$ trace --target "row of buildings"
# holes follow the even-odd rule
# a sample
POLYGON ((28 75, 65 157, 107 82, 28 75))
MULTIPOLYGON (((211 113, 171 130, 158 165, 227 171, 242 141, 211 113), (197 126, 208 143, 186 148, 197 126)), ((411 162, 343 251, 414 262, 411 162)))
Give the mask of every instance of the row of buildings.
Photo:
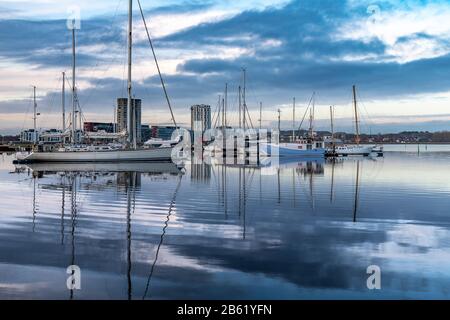
MULTIPOLYGON (((49 143, 62 143, 62 138, 63 134, 62 130, 52 129, 41 131, 36 131, 33 129, 22 130, 20 134, 20 141, 24 143, 32 143, 36 142, 49 143)), ((140 137, 139 142, 144 142, 153 138, 157 138, 165 140, 169 140, 176 127, 172 126, 152 126, 144 124, 140 126, 139 135, 140 137)), ((85 122, 83 128, 83 133, 115 133, 114 127, 117 126, 113 123, 85 122)), ((80 130, 79 134, 81 138, 83 134, 80 130)), ((78 139, 80 142, 82 139, 78 139)))
MULTIPOLYGON (((137 143, 142 143, 152 138, 167 140, 171 138, 173 131, 177 129, 175 126, 151 126, 147 124, 142 124, 142 99, 132 99, 133 109, 135 113, 133 116, 134 123, 132 125, 136 127, 136 137, 137 143)), ((83 126, 83 130, 79 132, 81 138, 83 133, 120 133, 126 131, 128 124, 128 102, 127 98, 117 98, 116 117, 116 123, 92 122, 84 122, 83 126)), ((29 129, 21 132, 20 137, 20 141, 24 143, 34 143, 38 142, 47 143, 63 143, 63 131, 55 129, 46 130, 41 132, 29 129)), ((211 107, 208 105, 195 105, 191 107, 191 130, 199 129, 204 130, 211 128, 211 107), (200 128, 194 128, 195 124, 200 124, 200 128)))

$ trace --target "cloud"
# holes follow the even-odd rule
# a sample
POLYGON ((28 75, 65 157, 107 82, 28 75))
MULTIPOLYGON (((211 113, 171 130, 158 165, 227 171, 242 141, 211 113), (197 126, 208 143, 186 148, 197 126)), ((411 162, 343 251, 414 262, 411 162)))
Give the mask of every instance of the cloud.
MULTIPOLYGON (((274 109, 294 97, 306 101, 313 91, 320 93, 322 105, 348 103, 350 86, 357 84, 366 99, 377 102, 369 106, 370 112, 386 111, 385 102, 421 94, 437 94, 450 91, 450 79, 444 75, 450 70, 450 54, 447 36, 447 26, 442 23, 447 17, 450 6, 443 2, 419 4, 418 0, 399 4, 394 1, 380 1, 380 17, 373 18, 369 2, 341 1, 297 1, 255 1, 250 4, 234 4, 224 1, 194 1, 178 6, 165 5, 146 9, 146 14, 164 76, 175 107, 183 118, 190 104, 203 103, 214 105, 226 82, 230 85, 230 94, 234 97, 241 79, 241 68, 245 66, 248 71, 248 99, 251 112, 262 100, 267 109, 274 109), (414 20, 421 21, 411 28, 414 20)), ((49 84, 48 74, 54 72, 56 78, 62 70, 71 68, 71 39, 63 18, 55 20, 0 20, 0 57, 7 62, 9 73, 20 67, 21 72, 14 75, 15 81, 4 85, 0 99, 0 113, 14 105, 23 105, 22 100, 29 96, 28 87, 22 89, 24 81, 37 83, 45 93, 40 104, 46 106, 50 96, 55 95, 60 85, 49 84)), ((77 33, 78 55, 78 85, 80 98, 87 113, 100 116, 102 111, 111 109, 116 97, 122 95, 126 54, 126 16, 121 8, 116 15, 106 13, 83 20, 81 30, 77 33)), ((165 103, 145 35, 136 16, 134 63, 135 95, 143 98, 150 111, 165 110, 165 103)), ((415 104, 409 114, 441 113, 443 101, 423 108, 415 104)), ((405 104, 395 106, 385 114, 404 115, 405 104)))
POLYGON ((448 22, 450 18, 450 7, 448 2, 440 1, 429 2, 415 1, 398 2, 386 1, 372 7, 373 11, 369 11, 367 16, 356 19, 349 20, 340 26, 337 35, 337 39, 348 39, 369 42, 375 40, 381 41, 386 47, 386 59, 402 63, 423 59, 437 57, 445 55, 450 52, 449 40, 450 28, 448 22))
MULTIPOLYGON (((70 8, 76 7, 80 9, 82 19, 90 19, 98 17, 111 16, 115 14, 126 14, 128 9, 128 1, 124 0, 99 0, 95 1, 85 0, 62 0, 58 1, 38 0, 0 0, 0 7, 8 12, 7 18, 32 20, 51 19, 66 19, 70 8)), ((140 1, 144 10, 151 11, 156 14, 170 12, 190 12, 198 10, 205 10, 211 8, 237 12, 252 9, 263 10, 268 7, 279 7, 289 2, 289 0, 249 0, 238 2, 226 0, 156 0, 152 1, 140 1)), ((138 9, 136 1, 134 3, 134 10, 137 15, 138 9)))

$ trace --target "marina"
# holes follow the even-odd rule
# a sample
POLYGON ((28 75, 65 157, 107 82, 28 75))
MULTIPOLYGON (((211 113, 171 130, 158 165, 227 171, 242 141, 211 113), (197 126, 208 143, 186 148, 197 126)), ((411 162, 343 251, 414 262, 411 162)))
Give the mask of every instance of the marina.
POLYGON ((380 158, 355 158, 328 160, 283 160, 275 171, 256 166, 208 164, 187 164, 182 169, 170 164, 90 164, 12 165, 13 156, 2 155, 0 162, 0 191, 6 200, 0 203, 0 283, 7 284, 0 289, 0 298, 93 299, 218 299, 231 297, 239 299, 447 298, 450 287, 447 260, 439 258, 447 255, 450 238, 450 221, 447 214, 450 203, 449 175, 450 145, 430 149, 419 154, 397 146, 380 158), (383 270, 383 291, 367 291, 365 267, 371 264, 380 265, 383 270), (70 291, 65 287, 66 267, 74 262, 83 269, 83 289, 70 291))
MULTIPOLYGON (((69 301, 110 300, 98 310, 115 313, 152 312, 167 318, 283 318, 308 312, 302 307, 311 306, 314 313, 329 310, 335 318, 340 308, 347 318, 351 306, 339 300, 450 300, 450 85, 448 81, 450 3, 443 1, 387 1, 371 4, 361 1, 259 0, 239 2, 216 0, 147 1, 143 0, 53 1, 0 1, 0 285, 0 300, 65 300, 69 310, 92 315, 69 301)), ((367 307, 387 314, 378 304, 367 307)), ((401 310, 413 310, 410 303, 401 310)))
MULTIPOLYGON (((63 72, 62 83, 62 131, 58 134, 51 134, 56 138, 61 138, 61 147, 51 150, 44 150, 46 144, 38 143, 37 134, 37 117, 41 114, 37 112, 36 91, 36 86, 33 86, 33 148, 31 153, 15 161, 17 163, 58 162, 103 162, 168 161, 172 160, 172 150, 178 140, 163 146, 152 147, 151 143, 147 144, 145 148, 138 143, 139 131, 141 130, 138 125, 138 114, 136 101, 133 97, 132 67, 133 59, 132 51, 133 45, 133 0, 128 0, 127 52, 127 86, 126 113, 127 123, 122 133, 108 135, 113 139, 118 139, 120 143, 114 147, 104 144, 100 146, 84 145, 82 140, 89 140, 90 136, 84 137, 85 133, 81 130, 82 112, 77 91, 76 72, 77 61, 76 50, 76 20, 68 21, 68 25, 72 35, 72 108, 70 126, 66 131, 65 106, 65 72, 63 72), (67 137, 70 143, 65 143, 67 137), (77 127, 78 121, 81 125, 77 127)), ((154 50, 140 2, 138 2, 143 22, 148 38, 161 81, 162 88, 166 96, 171 115, 176 128, 176 123, 154 50)))

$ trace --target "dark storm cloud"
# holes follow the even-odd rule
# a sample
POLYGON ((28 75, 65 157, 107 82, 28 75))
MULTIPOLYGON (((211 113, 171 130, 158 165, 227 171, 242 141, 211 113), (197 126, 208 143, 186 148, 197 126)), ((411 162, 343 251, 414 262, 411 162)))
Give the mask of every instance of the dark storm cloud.
MULTIPOLYGON (((25 63, 36 65, 40 67, 49 67, 70 66, 71 60, 71 31, 67 28, 65 20, 32 21, 18 20, 0 20, 0 37, 2 45, 0 45, 0 56, 6 58, 25 63)), ((77 46, 120 43, 124 38, 120 31, 120 25, 115 25, 112 20, 104 18, 97 18, 99 19, 82 21, 81 29, 77 31, 77 46)), ((77 62, 79 66, 90 66, 97 63, 98 57, 88 54, 81 53, 77 55, 77 62)))
MULTIPOLYGON (((67 26, 65 19, 49 20, 38 20, 34 21, 18 19, 0 19, 0 57, 13 59, 20 62, 35 64, 41 67, 70 66, 71 62, 72 35, 67 26)), ((81 20, 81 28, 76 31, 77 47, 92 45, 104 45, 108 48, 105 53, 109 54, 113 53, 111 45, 126 45, 126 35, 124 31, 127 16, 119 13, 112 16, 104 16, 81 20)), ((178 5, 160 7, 150 11, 146 14, 161 14, 191 12, 205 9, 211 4, 194 1, 187 1, 186 3, 178 5)), ((91 66, 103 62, 110 62, 111 59, 103 58, 90 54, 86 54, 77 52, 77 62, 79 66, 91 66)), ((141 46, 148 43, 135 43, 141 46)), ((140 17, 136 15, 136 21, 140 17)))
POLYGON ((183 70, 200 73, 225 72, 235 72, 235 65, 245 65, 251 70, 254 81, 253 85, 257 87, 265 86, 275 88, 290 88, 304 94, 315 90, 320 92, 325 96, 329 94, 326 102, 333 103, 341 102, 348 97, 348 90, 354 83, 364 87, 365 96, 369 98, 385 98, 411 94, 435 92, 440 92, 450 88, 450 79, 443 76, 444 70, 450 70, 450 55, 439 58, 420 60, 401 65, 393 62, 389 63, 339 62, 329 62, 325 63, 315 62, 301 63, 300 61, 280 60, 276 62, 276 69, 265 68, 250 59, 238 60, 234 64, 228 61, 193 60, 188 62, 183 66, 183 70))
MULTIPOLYGON (((338 41, 333 38, 333 32, 339 24, 357 13, 348 11, 343 2, 334 1, 326 6, 323 2, 297 1, 281 9, 273 9, 260 12, 249 11, 228 20, 212 24, 205 24, 166 38, 163 40, 176 45, 180 41, 183 45, 212 44, 222 44, 245 45, 245 40, 238 38, 231 42, 226 39, 249 33, 255 34, 257 42, 264 43, 264 40, 272 39, 281 40, 281 46, 272 48, 268 47, 257 50, 255 56, 242 56, 233 60, 212 59, 190 60, 179 66, 179 70, 201 74, 220 73, 225 75, 235 74, 238 66, 246 66, 253 78, 253 85, 261 91, 283 89, 291 89, 304 94, 314 91, 325 92, 330 103, 338 103, 347 98, 348 88, 353 84, 358 84, 364 87, 366 97, 381 98, 412 94, 443 91, 450 88, 450 79, 443 77, 443 70, 450 70, 450 56, 419 60, 404 64, 394 62, 366 61, 343 61, 338 58, 348 55, 377 55, 388 61, 390 57, 384 54, 385 47, 379 40, 366 43, 355 41, 338 41)), ((400 43, 413 39, 423 38, 432 39, 428 34, 417 34, 412 37, 399 39, 400 43)))

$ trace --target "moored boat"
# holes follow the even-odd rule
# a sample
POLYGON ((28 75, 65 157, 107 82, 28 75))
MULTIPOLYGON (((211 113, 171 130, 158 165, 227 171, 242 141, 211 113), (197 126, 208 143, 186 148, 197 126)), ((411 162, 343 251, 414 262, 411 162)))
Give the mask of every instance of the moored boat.
POLYGON ((49 162, 115 162, 138 161, 165 161, 170 160, 173 148, 171 147, 167 147, 163 148, 146 149, 112 150, 86 151, 66 151, 44 152, 34 152, 30 154, 22 159, 17 161, 17 163, 49 162))
MULTIPOLYGON (((309 157, 324 158, 326 150, 324 141, 318 139, 314 131, 315 100, 315 93, 313 93, 305 112, 305 116, 309 108, 310 115, 308 136, 303 138, 296 137, 295 132, 296 123, 295 118, 295 97, 293 100, 293 106, 292 133, 291 142, 285 143, 275 143, 262 144, 261 152, 265 153, 269 156, 292 157, 309 157)), ((278 131, 281 132, 280 118, 280 110, 278 110, 278 131)), ((299 128, 300 131, 303 120, 299 128)))
POLYGON ((371 154, 374 147, 372 146, 352 145, 345 145, 343 146, 336 146, 333 150, 334 153, 339 156, 357 156, 355 155, 362 156, 368 156, 371 154))
MULTIPOLYGON (((333 142, 332 146, 326 150, 326 155, 330 157, 349 156, 368 156, 374 152, 376 146, 372 146, 360 145, 361 140, 360 137, 360 132, 359 123, 357 102, 356 93, 356 86, 352 86, 353 96, 354 113, 355 121, 355 145, 347 145, 339 146, 333 142)), ((332 107, 330 107, 331 118, 332 132, 332 138, 334 142, 333 116, 334 112, 332 107)), ((382 154, 382 148, 381 151, 382 154)))
POLYGON ((322 141, 318 141, 298 140, 297 142, 291 143, 286 143, 272 144, 274 143, 261 144, 261 153, 265 153, 269 156, 273 156, 277 155, 281 157, 324 157, 325 153, 324 143, 322 141))
MULTIPOLYGON (((172 152, 177 141, 159 142, 157 147, 154 143, 149 143, 142 147, 138 146, 137 137, 137 128, 136 123, 132 121, 136 116, 132 88, 132 46, 133 14, 132 0, 129 0, 128 23, 128 28, 127 32, 128 40, 128 86, 127 91, 128 95, 127 104, 127 125, 122 135, 127 141, 116 147, 106 145, 98 146, 89 146, 79 145, 79 140, 77 128, 77 121, 75 117, 82 110, 77 110, 78 104, 78 99, 76 91, 75 70, 75 21, 72 27, 72 42, 73 46, 72 51, 73 58, 72 63, 72 114, 70 138, 71 144, 62 147, 54 151, 48 152, 37 147, 37 142, 35 139, 34 151, 30 154, 21 159, 16 160, 16 163, 51 162, 116 162, 139 161, 168 161, 172 159, 172 152)), ((160 76, 162 85, 168 102, 174 124, 176 125, 163 80, 158 67, 158 72, 160 76)), ((36 129, 36 95, 34 86, 34 126, 36 129)), ((149 34, 147 29, 148 39, 150 43, 156 64, 158 65, 149 34)), ((64 98, 63 99, 63 129, 64 127, 64 98)), ((147 26, 144 17, 142 13, 145 29, 147 26)), ((63 86, 63 97, 64 97, 64 84, 63 86)))
POLYGON ((380 146, 378 145, 372 148, 372 153, 377 155, 378 157, 382 157, 384 154, 384 150, 383 146, 380 146))

